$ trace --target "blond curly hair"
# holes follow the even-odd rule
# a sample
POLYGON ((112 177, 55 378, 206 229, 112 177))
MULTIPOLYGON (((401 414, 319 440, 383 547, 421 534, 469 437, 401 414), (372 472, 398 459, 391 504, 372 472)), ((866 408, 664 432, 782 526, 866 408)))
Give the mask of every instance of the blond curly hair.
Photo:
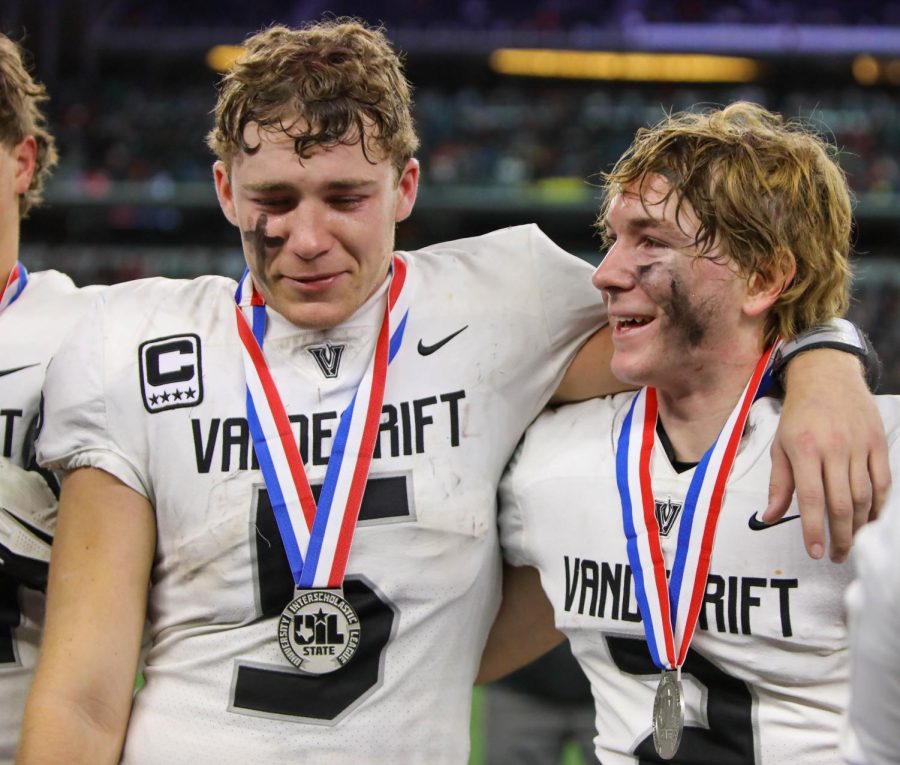
POLYGON ((355 19, 339 18, 294 29, 278 25, 262 30, 246 39, 243 54, 221 81, 215 111, 215 125, 206 138, 210 149, 229 167, 239 153, 253 154, 259 147, 247 144, 244 131, 248 124, 283 132, 293 138, 299 159, 307 158, 313 148, 360 144, 370 162, 388 157, 399 173, 419 146, 411 114, 411 88, 404 74, 402 62, 380 28, 372 28, 355 19))

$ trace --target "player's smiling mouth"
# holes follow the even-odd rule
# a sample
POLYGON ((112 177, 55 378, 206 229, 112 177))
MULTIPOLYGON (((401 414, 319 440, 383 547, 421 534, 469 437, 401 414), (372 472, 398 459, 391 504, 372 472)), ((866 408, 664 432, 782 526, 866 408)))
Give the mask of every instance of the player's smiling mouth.
POLYGON ((629 333, 645 327, 654 321, 656 317, 632 315, 611 315, 610 320, 616 333, 629 333))

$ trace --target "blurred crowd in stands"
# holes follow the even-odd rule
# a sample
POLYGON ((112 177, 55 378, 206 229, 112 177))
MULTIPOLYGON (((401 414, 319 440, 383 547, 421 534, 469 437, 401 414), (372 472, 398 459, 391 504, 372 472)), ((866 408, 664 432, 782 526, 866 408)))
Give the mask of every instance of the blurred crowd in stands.
POLYGON ((191 4, 173 0, 157 0, 151 3, 132 0, 117 3, 115 11, 118 20, 134 25, 161 27, 177 21, 179 26, 207 26, 226 20, 228 24, 258 24, 260 20, 279 18, 286 22, 315 18, 327 11, 335 14, 358 15, 383 21, 393 27, 450 27, 476 29, 522 29, 549 30, 613 26, 628 23, 719 23, 845 25, 900 25, 900 2, 879 0, 821 0, 813 4, 802 0, 729 0, 725 2, 702 2, 698 0, 616 0, 600 4, 593 0, 539 0, 525 4, 516 0, 463 0, 459 2, 435 0, 296 0, 292 3, 281 0, 255 0, 254 4, 239 0, 195 0, 191 4))
MULTIPOLYGON (((536 84, 532 81, 512 81, 488 87, 419 87, 416 91, 416 119, 422 142, 420 154, 426 184, 520 186, 555 178, 571 178, 581 183, 607 168, 629 143, 636 128, 660 120, 665 110, 686 108, 696 103, 718 103, 744 97, 786 115, 810 121, 826 133, 841 151, 841 161, 856 193, 891 194, 900 191, 900 103, 893 92, 852 88, 776 93, 754 86, 723 88, 536 84)), ((213 77, 207 80, 180 82, 149 77, 137 83, 107 76, 100 86, 86 93, 74 85, 59 89, 52 105, 62 158, 55 180, 83 183, 86 194, 101 192, 110 181, 152 181, 161 195, 172 182, 208 181, 211 157, 202 140, 210 124, 213 77)))
POLYGON ((862 260, 857 262, 857 277, 854 283, 854 299, 848 317, 866 330, 882 361, 882 373, 879 393, 900 394, 900 268, 899 258, 892 263, 885 261, 868 264, 862 260))

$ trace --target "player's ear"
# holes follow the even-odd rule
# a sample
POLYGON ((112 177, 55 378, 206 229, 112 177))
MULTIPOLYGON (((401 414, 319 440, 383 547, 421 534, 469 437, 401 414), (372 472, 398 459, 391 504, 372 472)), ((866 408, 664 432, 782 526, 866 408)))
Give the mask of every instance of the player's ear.
POLYGON ((397 197, 394 220, 398 222, 406 219, 411 213, 416 200, 419 180, 419 164, 418 160, 411 158, 400 173, 397 184, 397 197))
POLYGON ((796 263, 793 253, 785 248, 767 261, 762 269, 754 271, 747 280, 747 291, 744 303, 744 312, 751 316, 758 316, 771 308, 776 302, 778 298, 790 285, 796 275, 796 263))
POLYGON ((37 142, 33 136, 27 135, 13 148, 13 156, 16 162, 15 179, 15 192, 20 195, 26 194, 30 187, 37 161, 37 142))
POLYGON ((225 216, 233 225, 238 226, 238 221, 230 175, 224 162, 217 160, 213 165, 214 180, 217 197, 221 208, 225 216))

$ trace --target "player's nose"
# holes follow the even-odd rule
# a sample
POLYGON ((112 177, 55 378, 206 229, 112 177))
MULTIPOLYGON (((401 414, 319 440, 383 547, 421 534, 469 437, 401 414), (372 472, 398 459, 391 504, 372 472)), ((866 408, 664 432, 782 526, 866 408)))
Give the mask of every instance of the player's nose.
POLYGON ((605 291, 629 289, 634 283, 633 271, 629 267, 629 260, 623 244, 617 240, 606 252, 601 262, 595 270, 592 277, 592 283, 598 290, 605 291))
POLYGON ((333 241, 327 222, 325 211, 314 204, 299 204, 289 215, 285 216, 285 227, 286 245, 290 252, 303 259, 313 259, 328 252, 331 248, 333 241))

